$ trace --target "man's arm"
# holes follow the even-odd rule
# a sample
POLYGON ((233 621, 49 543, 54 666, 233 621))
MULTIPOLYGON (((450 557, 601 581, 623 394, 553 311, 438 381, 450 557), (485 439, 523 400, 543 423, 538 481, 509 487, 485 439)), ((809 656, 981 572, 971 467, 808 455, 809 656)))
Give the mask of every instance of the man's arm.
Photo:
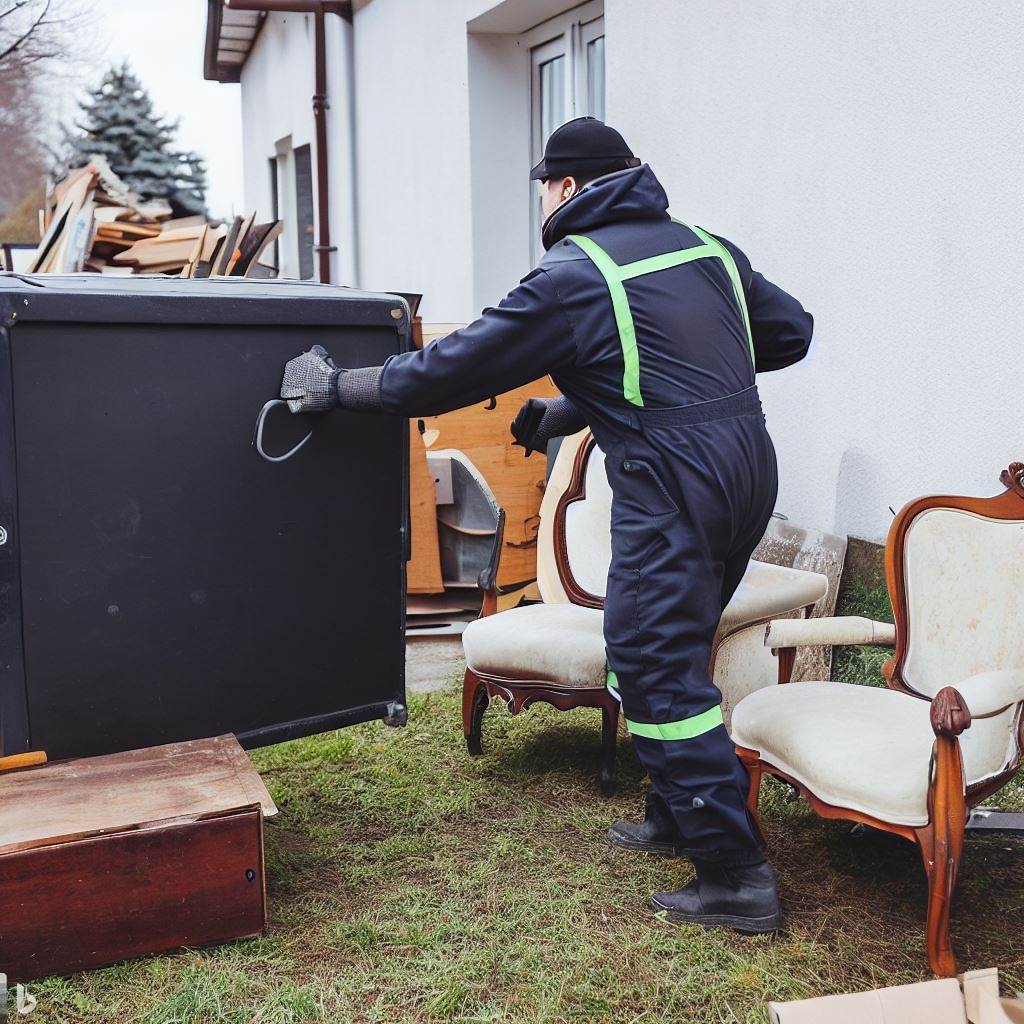
POLYGON ((765 372, 784 368, 803 359, 809 348, 813 331, 813 318, 795 298, 753 270, 745 254, 726 239, 720 239, 733 255, 744 287, 755 353, 755 372, 765 372))
POLYGON ((281 393, 294 411, 323 411, 322 402, 311 406, 306 396, 317 396, 324 389, 343 408, 411 417, 433 415, 464 407, 513 389, 572 363, 577 355, 571 325, 563 311, 556 291, 545 271, 533 271, 496 307, 486 309, 478 320, 420 349, 391 357, 383 366, 340 371, 309 352, 288 364, 281 393), (309 384, 309 378, 334 373, 325 387, 309 384))

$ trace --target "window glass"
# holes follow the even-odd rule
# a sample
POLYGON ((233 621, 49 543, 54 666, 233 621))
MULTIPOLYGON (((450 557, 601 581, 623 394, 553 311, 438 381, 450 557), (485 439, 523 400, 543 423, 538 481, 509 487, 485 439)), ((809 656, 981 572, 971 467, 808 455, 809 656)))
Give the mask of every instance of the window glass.
POLYGON ((314 218, 313 181, 310 145, 305 145, 294 149, 295 167, 296 211, 296 221, 299 261, 299 278, 305 280, 314 279, 314 256, 313 252, 314 234, 314 218))
POLYGON ((564 56, 558 56, 540 65, 540 121, 541 139, 545 141, 555 129, 566 121, 565 100, 565 69, 566 61, 564 56))
POLYGON ((601 36, 587 43, 587 70, 588 110, 590 114, 601 120, 605 119, 605 38, 601 36))

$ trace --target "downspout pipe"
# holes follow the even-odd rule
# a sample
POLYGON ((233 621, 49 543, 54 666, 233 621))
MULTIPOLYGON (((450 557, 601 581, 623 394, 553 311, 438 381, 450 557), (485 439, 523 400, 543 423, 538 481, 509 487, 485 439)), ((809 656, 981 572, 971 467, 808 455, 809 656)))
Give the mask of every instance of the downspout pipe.
POLYGON ((329 207, 329 162, 327 138, 327 112, 329 107, 327 89, 325 14, 331 13, 350 21, 352 17, 352 3, 328 0, 224 0, 228 9, 269 13, 310 13, 314 15, 315 82, 312 103, 315 131, 317 164, 318 241, 314 249, 318 256, 320 282, 331 283, 330 253, 337 250, 330 242, 329 207))

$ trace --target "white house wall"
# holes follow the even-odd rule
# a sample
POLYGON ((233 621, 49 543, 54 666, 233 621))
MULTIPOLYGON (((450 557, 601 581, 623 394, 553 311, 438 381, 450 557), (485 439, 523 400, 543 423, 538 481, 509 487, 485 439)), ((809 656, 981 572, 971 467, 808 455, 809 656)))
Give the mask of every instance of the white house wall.
MULTIPOLYGON (((807 4, 804 0, 722 0, 713 4, 684 4, 676 0, 605 0, 608 117, 665 182, 676 214, 734 239, 764 274, 798 296, 816 317, 815 345, 805 363, 759 381, 782 468, 779 508, 806 525, 879 539, 891 520, 889 509, 928 491, 995 492, 998 470, 1024 451, 1017 392, 1024 374, 1019 324, 1024 300, 1015 269, 1024 199, 1019 180, 1024 71, 1017 52, 1024 25, 1024 5, 1006 0, 978 6, 946 0, 807 4)), ((528 55, 518 51, 515 34, 573 5, 565 0, 362 0, 354 15, 355 96, 349 103, 345 62, 330 55, 332 240, 351 255, 338 258, 343 281, 369 288, 424 292, 426 320, 466 320, 501 297, 528 268, 528 55), (347 105, 355 110, 355 190, 344 125, 347 105)), ((266 25, 243 75, 247 202, 267 197, 267 146, 290 133, 294 146, 312 142, 312 22, 275 14, 266 25)), ((342 20, 329 16, 330 46, 341 46, 342 20)))
POLYGON ((802 0, 722 0, 713 4, 683 4, 675 0, 606 0, 608 117, 664 180, 676 214, 734 239, 763 273, 797 295, 816 316, 815 342, 809 359, 791 370, 759 378, 780 461, 780 508, 804 524, 880 539, 891 521, 889 509, 927 492, 998 493, 998 470, 1024 454, 1020 385, 1024 379, 1023 300, 1017 257, 1024 214, 1020 127, 1024 106, 1024 66, 1020 59, 1024 5, 1006 0, 985 5, 916 0, 808 4, 802 0))
MULTIPOLYGON (((272 216, 269 160, 277 153, 309 145, 313 167, 314 197, 316 192, 316 146, 312 99, 315 90, 314 25, 313 15, 276 13, 268 15, 242 72, 241 82, 246 213, 255 208, 261 221, 272 216)), ((337 251, 331 255, 332 282, 356 284, 351 126, 352 105, 349 37, 352 25, 330 14, 325 19, 328 85, 328 148, 330 175, 330 238, 337 251)), ((286 233, 282 242, 282 271, 285 276, 298 276, 298 256, 294 232, 294 183, 288 170, 280 182, 281 215, 286 221, 286 233)), ((315 217, 319 215, 318 203, 314 202, 315 217)), ((319 266, 314 253, 314 267, 319 266)))
POLYGON ((529 203, 529 53, 520 49, 515 35, 574 6, 572 0, 372 0, 354 5, 360 285, 372 289, 397 289, 424 293, 423 315, 426 320, 455 321, 473 318, 484 306, 499 301, 530 268, 529 203))
POLYGON ((356 124, 360 282, 364 288, 425 292, 424 319, 447 320, 468 316, 472 309, 472 281, 466 19, 462 0, 433 3, 375 0, 355 12, 356 124))

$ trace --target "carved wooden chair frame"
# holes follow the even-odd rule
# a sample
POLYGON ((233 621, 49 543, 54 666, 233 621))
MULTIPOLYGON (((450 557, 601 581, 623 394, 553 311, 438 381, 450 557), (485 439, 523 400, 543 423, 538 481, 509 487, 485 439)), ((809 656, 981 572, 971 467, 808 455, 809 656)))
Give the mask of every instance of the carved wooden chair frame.
MULTIPOLYGON (((606 796, 614 792, 614 769, 620 705, 605 687, 567 688, 549 680, 519 679, 473 671, 467 668, 463 689, 463 724, 468 750, 475 755, 482 754, 481 735, 482 718, 491 698, 503 699, 513 715, 537 702, 547 702, 563 711, 582 706, 600 708, 602 712, 602 744, 601 787, 606 796)), ((604 609, 604 597, 589 592, 576 578, 571 568, 566 531, 567 511, 572 504, 586 499, 586 478, 589 461, 597 446, 593 435, 588 432, 576 451, 569 484, 559 498, 553 517, 552 532, 555 561, 560 583, 571 603, 587 608, 604 609)), ((513 593, 536 580, 531 579, 500 587, 496 584, 504 527, 504 514, 501 510, 490 563, 480 575, 479 584, 484 593, 481 617, 496 613, 499 597, 513 593)), ((738 631, 769 623, 771 616, 747 622, 716 638, 711 656, 712 675, 718 651, 722 644, 738 631)), ((811 614, 813 604, 802 610, 805 618, 811 614)))
MULTIPOLYGON (((959 737, 972 721, 964 699, 953 686, 944 687, 932 698, 915 690, 902 676, 909 643, 909 613, 904 564, 906 540, 915 517, 929 509, 960 510, 998 520, 1024 520, 1024 463, 1013 463, 999 478, 1008 490, 994 497, 925 496, 904 506, 890 529, 885 552, 887 584, 894 611, 896 638, 895 654, 883 664, 883 673, 890 688, 931 703, 930 721, 935 735, 932 757, 928 801, 929 823, 918 827, 890 823, 852 809, 832 805, 818 798, 810 789, 759 756, 758 752, 737 746, 737 753, 750 774, 748 808, 757 821, 761 778, 766 773, 781 779, 800 792, 819 816, 862 823, 902 837, 919 845, 928 882, 926 945, 929 962, 936 975, 950 978, 958 971, 950 940, 949 927, 952 897, 963 853, 964 833, 969 811, 1013 778, 1024 761, 1024 715, 1017 724, 1017 750, 1007 767, 994 777, 966 788, 959 737)), ((789 683, 795 648, 779 648, 779 684, 789 683)))
MULTIPOLYGON (((602 714, 602 749, 600 779, 602 794, 611 795, 615 789, 615 759, 620 710, 620 705, 603 684, 595 687, 566 687, 554 681, 534 678, 518 678, 474 671, 467 667, 463 688, 463 727, 469 753, 476 755, 482 754, 481 734, 483 716, 491 698, 499 698, 506 702, 510 713, 516 714, 535 703, 544 702, 564 711, 582 707, 600 708, 602 714)), ((554 515, 553 529, 555 561, 560 581, 572 604, 593 608, 604 608, 603 598, 589 593, 578 583, 571 569, 565 533, 567 509, 572 503, 586 499, 586 476, 588 461, 596 446, 593 436, 589 434, 576 453, 569 485, 560 497, 554 515)), ((536 577, 509 585, 497 586, 497 577, 503 540, 505 513, 501 509, 490 564, 482 571, 478 583, 484 594, 481 617, 497 613, 498 598, 515 592, 536 581, 536 577)))

